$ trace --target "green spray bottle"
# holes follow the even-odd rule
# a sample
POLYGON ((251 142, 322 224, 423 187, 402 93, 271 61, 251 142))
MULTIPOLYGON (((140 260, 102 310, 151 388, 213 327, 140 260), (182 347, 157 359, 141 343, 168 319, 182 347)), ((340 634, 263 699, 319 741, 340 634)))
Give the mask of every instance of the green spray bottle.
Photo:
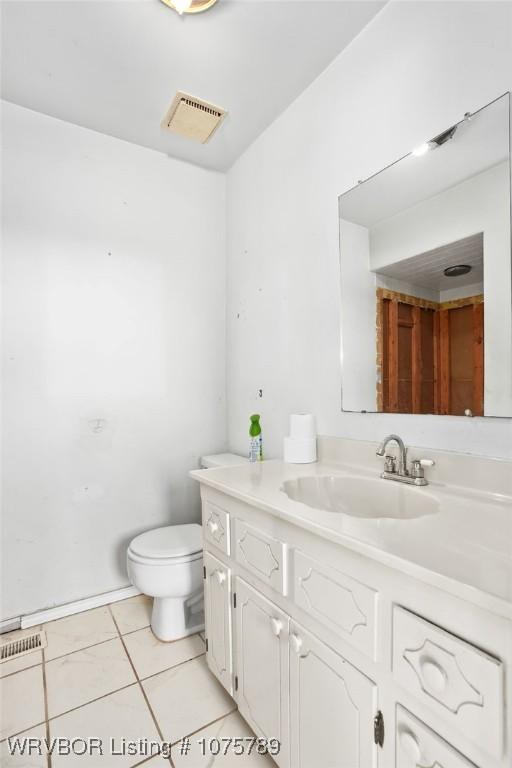
POLYGON ((250 416, 250 422, 249 434, 250 438, 249 453, 249 461, 252 462, 263 461, 262 436, 262 432, 260 422, 260 414, 254 414, 250 416))

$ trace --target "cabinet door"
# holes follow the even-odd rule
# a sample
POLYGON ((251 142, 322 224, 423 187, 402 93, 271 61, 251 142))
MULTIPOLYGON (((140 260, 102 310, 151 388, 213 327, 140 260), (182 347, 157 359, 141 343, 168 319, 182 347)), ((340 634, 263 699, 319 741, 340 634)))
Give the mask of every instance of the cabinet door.
POLYGON ((340 656, 292 621, 290 627, 290 720, 291 764, 295 768, 374 768, 377 764, 377 748, 374 742, 373 722, 377 709, 377 694, 375 684, 340 656))
POLYGON ((236 671, 238 686, 236 697, 240 712, 258 736, 269 739, 274 738, 279 740, 281 746, 279 755, 273 759, 284 768, 289 765, 288 752, 288 731, 289 727, 288 706, 288 631, 289 619, 282 611, 238 577, 236 583, 236 671))
POLYGON ((207 642, 207 662, 209 667, 226 689, 232 694, 232 638, 231 615, 231 573, 230 569, 206 551, 204 557, 205 579, 205 626, 207 642))

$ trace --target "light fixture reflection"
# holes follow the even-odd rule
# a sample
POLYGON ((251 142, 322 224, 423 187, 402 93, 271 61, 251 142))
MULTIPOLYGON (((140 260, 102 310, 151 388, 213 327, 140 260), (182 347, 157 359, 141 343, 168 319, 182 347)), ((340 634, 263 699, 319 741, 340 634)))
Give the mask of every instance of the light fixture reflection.
POLYGON ((431 148, 430 144, 426 142, 420 145, 414 149, 412 151, 412 155, 416 157, 420 157, 426 154, 431 148))
MULTIPOLYGON (((423 143, 414 149, 413 149, 411 154, 416 157, 421 157, 431 150, 439 148, 452 139, 457 131, 458 125, 456 124, 447 129, 429 141, 423 143)), ((469 118, 465 117, 465 121, 469 118)))

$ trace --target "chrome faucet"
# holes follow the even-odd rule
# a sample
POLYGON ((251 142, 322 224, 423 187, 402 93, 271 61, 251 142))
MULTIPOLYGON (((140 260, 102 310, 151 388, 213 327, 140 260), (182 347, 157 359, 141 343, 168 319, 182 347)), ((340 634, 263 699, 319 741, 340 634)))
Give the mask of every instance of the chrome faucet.
POLYGON ((419 486, 424 486, 428 484, 424 474, 424 467, 429 466, 433 466, 435 461, 428 459, 413 460, 411 464, 411 471, 407 466, 407 449, 402 439, 397 434, 391 434, 383 440, 378 449, 376 455, 385 457, 384 470, 381 475, 382 478, 419 486), (394 455, 386 455, 386 449, 389 442, 396 442, 399 449, 399 457, 398 462, 394 455))

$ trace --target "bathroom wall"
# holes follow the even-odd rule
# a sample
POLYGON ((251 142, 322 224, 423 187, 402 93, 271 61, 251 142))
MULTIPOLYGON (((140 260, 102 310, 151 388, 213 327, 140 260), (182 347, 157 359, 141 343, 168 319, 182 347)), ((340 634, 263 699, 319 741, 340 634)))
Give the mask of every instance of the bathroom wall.
POLYGON ((270 126, 237 162, 228 175, 227 364, 229 442, 232 449, 242 451, 246 448, 248 415, 257 409, 261 414, 267 456, 280 456, 290 411, 311 410, 316 414, 320 433, 376 441, 391 431, 398 431, 409 444, 512 458, 512 420, 372 414, 341 413, 340 405, 340 302, 338 256, 338 195, 453 123, 512 88, 512 4, 499 2, 391 2, 315 82, 270 126))
POLYGON ((225 177, 171 159, 160 154, 5 103, 3 107, 4 251, 4 472, 2 578, 2 619, 128 585, 124 562, 126 543, 139 532, 162 524, 199 520, 199 488, 186 476, 203 452, 214 452, 225 446, 224 290, 225 280, 225 177))

